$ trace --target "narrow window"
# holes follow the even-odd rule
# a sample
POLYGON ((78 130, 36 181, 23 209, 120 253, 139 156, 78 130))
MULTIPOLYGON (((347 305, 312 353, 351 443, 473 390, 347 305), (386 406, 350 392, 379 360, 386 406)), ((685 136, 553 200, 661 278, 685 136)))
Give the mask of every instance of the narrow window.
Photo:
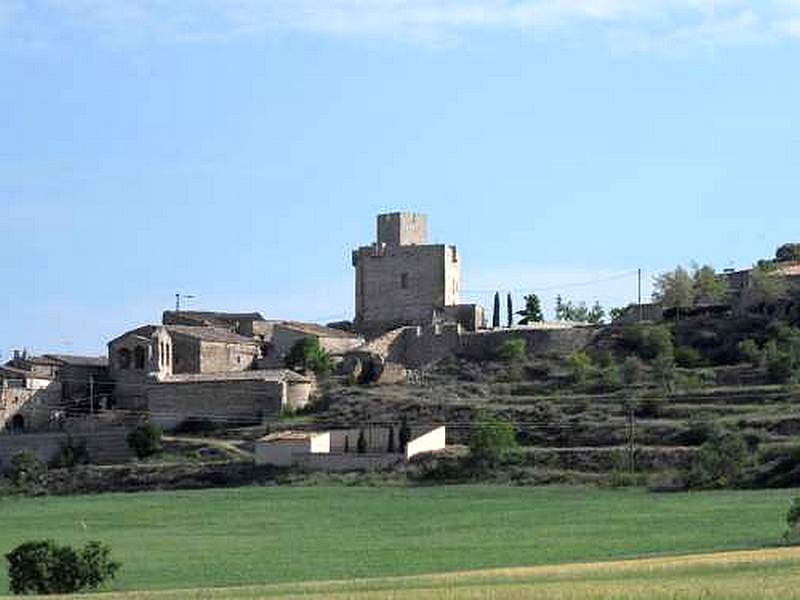
POLYGON ((146 354, 145 349, 141 346, 136 346, 134 353, 134 358, 135 368, 138 370, 144 370, 146 363, 146 354))
POLYGON ((408 287, 408 273, 402 273, 400 279, 400 285, 402 289, 407 289, 408 287))

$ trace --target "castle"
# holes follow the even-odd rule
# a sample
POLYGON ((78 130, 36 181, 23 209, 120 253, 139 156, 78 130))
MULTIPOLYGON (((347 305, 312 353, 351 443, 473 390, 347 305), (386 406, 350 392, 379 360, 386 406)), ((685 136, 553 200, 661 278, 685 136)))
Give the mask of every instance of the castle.
POLYGON ((404 325, 429 325, 445 322, 460 323, 467 331, 483 328, 485 324, 484 311, 478 304, 460 304, 461 278, 461 260, 456 246, 452 245, 428 243, 427 216, 421 213, 396 212, 378 215, 376 243, 353 250, 352 263, 355 269, 355 311, 354 328, 369 337, 404 325))

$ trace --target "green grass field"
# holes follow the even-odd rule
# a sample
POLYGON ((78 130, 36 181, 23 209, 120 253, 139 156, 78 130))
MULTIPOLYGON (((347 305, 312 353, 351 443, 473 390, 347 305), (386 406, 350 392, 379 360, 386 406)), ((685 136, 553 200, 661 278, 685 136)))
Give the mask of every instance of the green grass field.
MULTIPOLYGON (((113 588, 121 590, 197 588, 254 584, 302 582, 426 574, 498 567, 542 565, 771 546, 778 543, 784 528, 783 519, 795 490, 740 491, 653 495, 641 490, 602 490, 590 488, 534 488, 487 486, 418 487, 252 487, 196 491, 0 500, 0 553, 32 538, 51 537, 61 542, 80 543, 93 538, 110 543, 123 568, 113 588)), ((8 589, 3 568, 0 590, 8 589)))

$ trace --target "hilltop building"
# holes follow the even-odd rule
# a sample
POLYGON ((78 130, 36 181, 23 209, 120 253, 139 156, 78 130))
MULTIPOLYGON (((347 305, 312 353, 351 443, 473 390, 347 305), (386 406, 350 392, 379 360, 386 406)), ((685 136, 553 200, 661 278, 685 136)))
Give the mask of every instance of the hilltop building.
POLYGON ((353 250, 352 263, 355 269, 355 330, 370 335, 375 335, 404 325, 430 325, 443 322, 458 322, 469 331, 484 327, 484 309, 477 304, 460 304, 461 278, 461 260, 456 246, 452 245, 428 243, 427 216, 419 213, 395 212, 378 215, 376 243, 353 250))

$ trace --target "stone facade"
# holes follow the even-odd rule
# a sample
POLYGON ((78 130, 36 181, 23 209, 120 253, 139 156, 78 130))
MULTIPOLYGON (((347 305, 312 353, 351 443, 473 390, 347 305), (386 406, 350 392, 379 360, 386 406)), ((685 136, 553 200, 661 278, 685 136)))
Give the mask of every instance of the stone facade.
POLYGON ((109 372, 115 383, 114 398, 117 406, 133 409, 145 409, 147 404, 146 385, 175 374, 221 373, 235 373, 251 369, 259 355, 258 341, 221 328, 174 325, 159 326, 147 325, 128 332, 109 342, 109 372))
POLYGON ((388 213, 377 217, 377 240, 373 245, 360 247, 352 253, 352 263, 355 269, 355 326, 357 331, 372 335, 403 325, 428 325, 448 317, 446 309, 459 305, 461 280, 461 262, 457 248, 451 245, 429 244, 427 238, 427 217, 421 214, 409 213, 388 213))
POLYGON ((269 367, 282 367, 286 357, 296 343, 301 340, 309 337, 317 339, 321 347, 334 357, 338 357, 363 345, 364 339, 360 336, 344 331, 314 324, 291 321, 266 321, 258 326, 262 332, 262 359, 258 365, 269 367))
POLYGON ((147 386, 146 391, 147 410, 152 421, 166 428, 173 428, 180 423, 189 420, 200 420, 241 425, 259 423, 278 416, 285 409, 299 409, 307 404, 313 383, 308 379, 288 370, 259 370, 236 373, 181 375, 167 376, 160 381, 147 386))

